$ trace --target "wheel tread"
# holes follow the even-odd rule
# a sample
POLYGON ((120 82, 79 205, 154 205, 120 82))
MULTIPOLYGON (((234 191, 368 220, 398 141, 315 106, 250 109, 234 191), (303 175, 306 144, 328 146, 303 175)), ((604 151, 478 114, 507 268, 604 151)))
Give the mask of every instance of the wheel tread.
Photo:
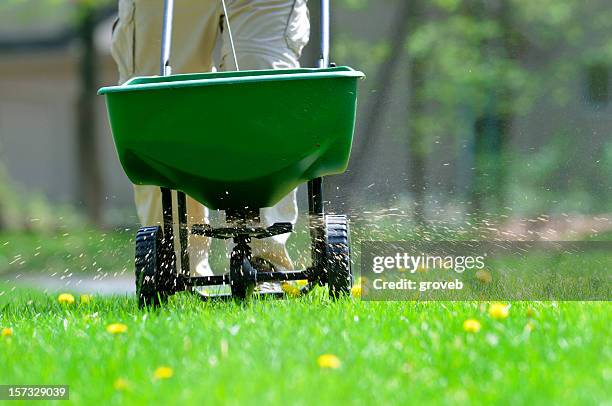
POLYGON ((352 282, 352 277, 350 255, 349 227, 347 217, 343 215, 325 215, 326 241, 327 277, 329 293, 332 298, 337 298, 338 296, 349 294, 352 282))
POLYGON ((166 275, 162 270, 163 253, 162 248, 163 241, 161 227, 156 226, 152 227, 143 227, 138 230, 135 240, 135 264, 136 292, 138 296, 139 306, 143 307, 147 305, 156 306, 166 299, 170 292, 168 288, 170 284, 170 275, 166 275))

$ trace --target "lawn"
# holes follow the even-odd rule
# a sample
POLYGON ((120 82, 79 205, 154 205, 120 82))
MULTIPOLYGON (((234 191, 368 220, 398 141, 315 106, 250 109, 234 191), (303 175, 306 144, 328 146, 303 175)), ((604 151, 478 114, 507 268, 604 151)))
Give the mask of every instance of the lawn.
POLYGON ((92 229, 63 229, 47 233, 33 232, 7 231, 0 233, 0 275, 27 272, 34 272, 48 276, 57 276, 82 273, 112 274, 129 272, 133 272, 133 237, 136 229, 125 228, 108 232, 92 229))
MULTIPOLYGON (((442 404, 606 404, 612 397, 611 303, 607 302, 511 302, 507 318, 492 317, 490 302, 366 302, 353 297, 331 302, 322 288, 307 296, 282 300, 253 300, 245 305, 232 302, 204 303, 190 294, 177 295, 161 310, 139 310, 134 297, 94 295, 87 304, 74 291, 75 303, 59 304, 57 292, 28 289, 14 283, 15 274, 37 271, 54 278, 74 273, 109 274, 132 272, 132 229, 113 233, 83 231, 50 235, 0 234, 0 273, 6 274, 0 281, 0 350, 0 384, 70 384, 70 399, 77 404, 206 404, 417 404, 423 402, 442 404), (116 322, 115 334, 106 330, 116 322), (466 327, 465 320, 477 320, 466 327)), ((299 232, 288 247, 298 261, 306 261, 307 235, 299 232)), ((360 239, 381 237, 356 226, 353 242, 357 247, 360 239)), ((401 230, 387 239, 400 239, 401 230)), ((223 262, 222 255, 213 261, 223 262)))
POLYGON ((330 303, 321 290, 309 296, 281 301, 257 300, 245 305, 233 303, 203 303, 191 295, 174 297, 165 308, 155 311, 139 310, 133 297, 93 297, 90 303, 59 304, 55 296, 18 289, 1 296, 0 326, 12 328, 12 334, 0 339, 0 363, 3 367, 1 383, 28 383, 69 384, 71 401, 82 404, 111 403, 200 404, 204 403, 341 404, 348 400, 353 404, 465 403, 544 404, 603 404, 611 398, 612 362, 610 304, 605 302, 511 303, 508 318, 496 319, 488 314, 489 304, 468 302, 365 302, 352 298, 330 303), (464 331, 464 320, 477 319, 481 325, 479 332, 464 331), (112 334, 106 330, 111 323, 124 323, 128 331, 112 334), (171 367, 171 378, 154 377, 158 367, 171 367), (333 354, 329 367, 319 365, 318 358, 324 354, 333 354))

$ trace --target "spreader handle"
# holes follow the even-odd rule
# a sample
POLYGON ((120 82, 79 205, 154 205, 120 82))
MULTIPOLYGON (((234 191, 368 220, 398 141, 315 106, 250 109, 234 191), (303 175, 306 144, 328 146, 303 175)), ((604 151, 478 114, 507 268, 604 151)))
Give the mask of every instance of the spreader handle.
POLYGON ((329 67, 330 63, 329 59, 330 59, 330 0, 321 0, 321 34, 320 49, 319 68, 325 68, 329 67))
POLYGON ((174 0, 165 0, 163 22, 161 47, 160 76, 167 76, 171 74, 170 58, 172 42, 172 28, 173 22, 174 0))

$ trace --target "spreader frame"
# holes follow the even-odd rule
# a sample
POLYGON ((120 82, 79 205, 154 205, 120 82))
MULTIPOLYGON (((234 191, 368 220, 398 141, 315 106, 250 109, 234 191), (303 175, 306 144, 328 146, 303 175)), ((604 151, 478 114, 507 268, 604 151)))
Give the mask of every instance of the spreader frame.
MULTIPOLYGON (((178 242, 181 261, 180 273, 176 267, 176 259, 166 265, 170 273, 176 274, 176 283, 172 293, 189 290, 194 287, 201 287, 232 284, 231 272, 220 275, 206 276, 191 276, 189 254, 189 235, 223 239, 233 239, 236 246, 245 249, 252 238, 267 238, 277 235, 288 233, 293 231, 292 223, 276 223, 266 228, 242 225, 214 228, 206 224, 194 224, 190 229, 187 222, 186 194, 177 190, 177 199, 179 234, 178 242)), ((306 288, 302 289, 303 293, 309 291, 313 284, 323 285, 327 282, 325 264, 325 242, 323 184, 323 178, 318 178, 308 181, 309 223, 311 238, 311 249, 312 265, 304 270, 268 272, 257 270, 253 280, 254 284, 264 282, 282 282, 302 280, 308 280, 309 284, 306 288)), ((162 242, 164 251, 168 253, 174 253, 176 241, 173 226, 174 222, 171 189, 161 188, 164 225, 162 242)), ((255 216, 259 215, 259 210, 248 210, 242 211, 232 211, 227 213, 236 224, 245 224, 255 216)), ((251 248, 246 248, 249 253, 251 248)))

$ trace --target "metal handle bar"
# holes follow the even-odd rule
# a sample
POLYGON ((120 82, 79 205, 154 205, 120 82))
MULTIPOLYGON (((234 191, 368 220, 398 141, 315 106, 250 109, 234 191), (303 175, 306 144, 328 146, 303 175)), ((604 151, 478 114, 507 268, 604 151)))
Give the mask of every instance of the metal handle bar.
POLYGON ((325 68, 329 67, 330 63, 330 0, 320 0, 321 10, 321 24, 320 57, 318 67, 321 68, 325 68))
POLYGON ((167 76, 171 74, 170 58, 171 54, 172 30, 174 7, 174 0, 165 0, 164 8, 163 23, 161 47, 160 76, 167 76))

